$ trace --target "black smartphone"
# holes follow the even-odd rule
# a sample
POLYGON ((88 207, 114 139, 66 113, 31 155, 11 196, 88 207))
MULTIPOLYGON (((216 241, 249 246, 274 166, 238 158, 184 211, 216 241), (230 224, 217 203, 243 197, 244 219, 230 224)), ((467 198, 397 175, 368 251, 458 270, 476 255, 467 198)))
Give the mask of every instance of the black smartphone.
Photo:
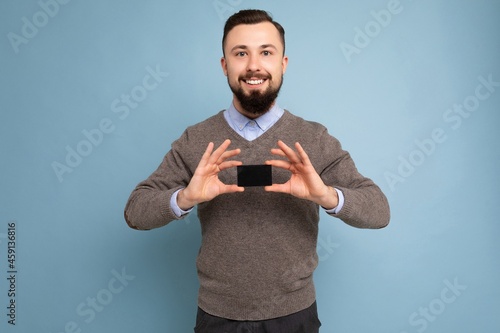
POLYGON ((267 186, 272 185, 272 165, 243 165, 241 166, 237 166, 237 185, 242 187, 259 186, 267 186))

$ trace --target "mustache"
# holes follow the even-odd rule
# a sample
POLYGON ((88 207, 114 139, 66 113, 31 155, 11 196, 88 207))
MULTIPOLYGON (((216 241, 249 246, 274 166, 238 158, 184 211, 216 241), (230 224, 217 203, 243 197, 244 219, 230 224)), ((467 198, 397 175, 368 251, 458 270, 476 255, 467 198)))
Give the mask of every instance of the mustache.
POLYGON ((270 74, 266 74, 254 72, 249 72, 239 77, 240 80, 248 80, 253 78, 260 79, 272 79, 272 77, 270 74))

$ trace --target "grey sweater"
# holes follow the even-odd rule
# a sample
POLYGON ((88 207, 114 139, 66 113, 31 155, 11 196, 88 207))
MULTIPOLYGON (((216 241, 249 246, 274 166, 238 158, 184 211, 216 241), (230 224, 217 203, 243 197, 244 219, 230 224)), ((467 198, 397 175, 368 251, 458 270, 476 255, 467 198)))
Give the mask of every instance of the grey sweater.
MULTIPOLYGON (((287 315, 305 309, 315 301, 315 291, 312 277, 318 261, 316 252, 319 216, 319 207, 315 203, 285 194, 265 192, 261 187, 248 187, 244 192, 222 195, 210 201, 198 205, 198 216, 201 224, 202 242, 197 261, 197 267, 200 284, 198 305, 209 314, 235 320, 263 320, 287 315)), ((125 220, 131 228, 146 230, 161 227, 178 218, 171 209, 169 204, 171 196, 176 190, 187 186, 209 142, 214 142, 216 148, 227 138, 233 140, 229 149, 241 148, 241 154, 234 158, 246 164, 263 164, 265 160, 277 158, 269 152, 280 139, 290 146, 299 141, 324 182, 342 191, 345 198, 344 207, 335 216, 351 226, 362 228, 381 228, 389 224, 389 204, 379 187, 358 172, 349 154, 342 149, 338 140, 329 135, 325 127, 317 123, 306 121, 286 111, 279 121, 254 141, 247 141, 230 128, 221 112, 198 124, 187 128, 180 138, 174 142, 157 170, 133 190, 125 208, 125 220)), ((236 184, 236 169, 232 168, 221 172, 218 177, 226 184, 236 184)), ((273 183, 285 183, 290 177, 289 171, 273 168, 273 183)))

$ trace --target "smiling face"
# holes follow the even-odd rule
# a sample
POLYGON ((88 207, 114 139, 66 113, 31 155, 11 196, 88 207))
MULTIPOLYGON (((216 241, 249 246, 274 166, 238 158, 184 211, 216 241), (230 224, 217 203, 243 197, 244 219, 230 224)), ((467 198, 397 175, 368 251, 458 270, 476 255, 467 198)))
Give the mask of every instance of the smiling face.
POLYGON ((233 103, 239 112, 250 118, 258 117, 268 111, 273 105, 281 87, 288 62, 288 58, 284 54, 284 47, 279 33, 275 26, 269 22, 254 24, 243 24, 235 26, 227 35, 224 47, 224 56, 221 60, 222 69, 227 77, 229 85, 233 93, 233 103))

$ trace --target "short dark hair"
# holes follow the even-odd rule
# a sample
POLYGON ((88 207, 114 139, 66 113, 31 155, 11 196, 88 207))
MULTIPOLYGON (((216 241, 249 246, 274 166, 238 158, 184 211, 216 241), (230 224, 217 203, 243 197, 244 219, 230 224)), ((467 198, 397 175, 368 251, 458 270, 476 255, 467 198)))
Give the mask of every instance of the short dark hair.
POLYGON ((278 22, 274 21, 270 13, 263 10, 250 9, 246 9, 238 12, 229 17, 225 24, 224 28, 224 32, 222 42, 223 55, 224 54, 224 50, 226 38, 229 32, 235 27, 239 25, 246 24, 256 24, 265 22, 269 22, 273 24, 279 32, 283 46, 283 54, 285 50, 285 30, 278 22))

